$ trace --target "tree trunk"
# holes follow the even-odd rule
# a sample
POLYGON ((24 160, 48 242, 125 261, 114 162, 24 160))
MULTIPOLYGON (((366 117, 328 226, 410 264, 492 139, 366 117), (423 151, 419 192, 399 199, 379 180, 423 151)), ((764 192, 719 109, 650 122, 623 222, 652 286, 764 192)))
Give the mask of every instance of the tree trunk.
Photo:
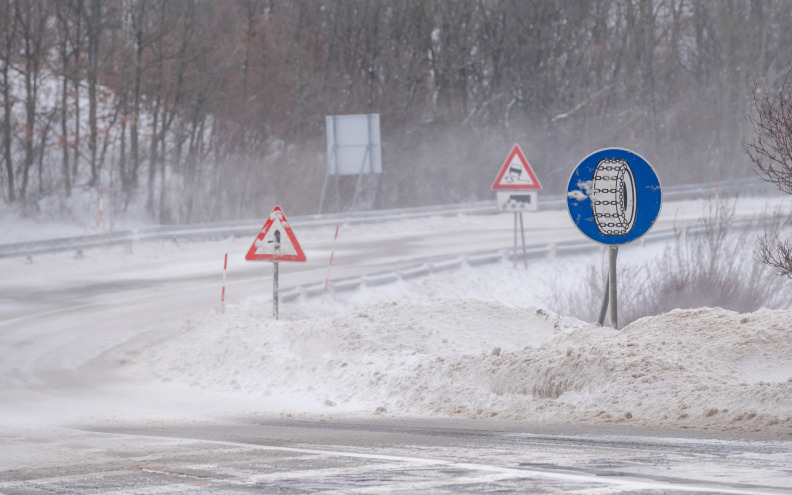
POLYGON ((24 12, 17 12, 23 31, 24 60, 25 64, 24 80, 25 92, 25 112, 26 118, 24 132, 24 156, 22 174, 22 181, 20 187, 20 199, 24 205, 27 200, 27 189, 29 181, 29 173, 34 161, 34 136, 36 120, 37 88, 35 81, 38 63, 36 49, 36 35, 34 26, 33 9, 32 3, 26 3, 24 12))
POLYGON ((60 29, 60 49, 62 76, 61 107, 60 109, 61 125, 61 136, 59 142, 62 152, 62 172, 65 195, 67 198, 71 196, 71 177, 69 163, 68 115, 69 76, 70 68, 70 56, 68 52, 68 42, 69 34, 67 13, 62 2, 56 3, 58 22, 60 29))
MULTIPOLYGON (((140 164, 139 143, 139 127, 138 129, 141 101, 141 85, 143 69, 142 58, 144 47, 143 32, 142 19, 135 16, 137 26, 135 35, 136 47, 134 70, 134 80, 132 100, 133 105, 132 118, 130 126, 131 168, 129 182, 131 190, 137 188, 138 184, 138 172, 140 164)), ((146 1, 140 2, 145 8, 146 1)), ((143 10, 139 11, 141 18, 143 10)))
POLYGON ((88 41, 88 56, 89 112, 89 128, 90 136, 89 141, 90 163, 91 178, 89 184, 91 186, 96 186, 99 180, 98 172, 97 153, 98 138, 97 119, 97 78, 99 53, 98 53, 101 30, 101 5, 100 0, 91 0, 91 6, 88 15, 87 31, 88 41))
MULTIPOLYGON (((14 174, 12 148, 11 119, 12 102, 10 94, 9 68, 10 64, 10 57, 13 46, 13 42, 14 38, 13 33, 6 32, 6 37, 4 41, 4 55, 2 71, 3 81, 3 88, 2 86, 4 115, 3 122, 3 152, 7 177, 8 179, 7 187, 8 195, 7 200, 11 203, 15 202, 16 198, 15 193, 14 174)), ((4 13, 7 17, 10 13, 10 1, 7 5, 4 13)), ((6 17, 9 22, 14 22, 10 18, 6 17)))
POLYGON ((122 82, 120 98, 120 111, 121 115, 120 132, 119 169, 122 193, 124 200, 124 210, 128 203, 131 186, 130 174, 127 168, 126 143, 126 132, 127 122, 129 115, 128 101, 129 85, 129 62, 133 36, 132 25, 132 12, 128 9, 128 4, 124 3, 122 26, 122 82))
POLYGON ((80 106, 80 68, 82 64, 82 22, 83 0, 77 0, 75 10, 76 26, 74 48, 74 61, 73 78, 74 92, 73 97, 75 108, 74 157, 72 168, 72 180, 76 183, 78 175, 78 168, 80 156, 80 147, 81 143, 80 128, 81 117, 80 106))
POLYGON ((43 196, 45 192, 43 175, 45 152, 47 147, 47 143, 50 131, 51 130, 53 121, 58 111, 54 110, 48 115, 46 124, 42 130, 37 149, 38 159, 38 191, 40 196, 43 196))
MULTIPOLYGON (((154 96, 154 104, 151 112, 153 116, 153 120, 151 128, 151 134, 147 188, 146 210, 152 218, 155 218, 155 182, 160 158, 159 153, 160 136, 158 129, 163 88, 165 48, 162 38, 165 31, 164 27, 166 22, 165 13, 165 4, 163 0, 159 4, 160 9, 158 13, 159 17, 158 22, 158 39, 152 50, 155 53, 157 70, 154 85, 151 89, 154 96)), ((162 125, 164 126, 164 115, 162 125)))
POLYGON ((154 206, 155 182, 158 165, 158 146, 159 142, 158 123, 160 106, 161 74, 161 66, 158 75, 157 84, 155 92, 155 103, 152 111, 153 119, 151 130, 151 136, 149 156, 149 163, 147 187, 146 211, 153 217, 155 213, 154 206))

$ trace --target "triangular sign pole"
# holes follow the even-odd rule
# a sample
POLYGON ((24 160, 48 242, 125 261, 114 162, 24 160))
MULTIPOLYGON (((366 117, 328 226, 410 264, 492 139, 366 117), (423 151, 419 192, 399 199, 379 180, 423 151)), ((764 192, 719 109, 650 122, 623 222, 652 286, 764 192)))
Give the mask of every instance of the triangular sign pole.
POLYGON ((246 255, 245 259, 249 261, 273 261, 273 317, 278 320, 279 282, 279 271, 278 262, 287 261, 306 262, 306 257, 297 240, 283 212, 279 206, 275 206, 268 219, 246 255))
POLYGON ((515 144, 504 163, 491 187, 492 190, 507 189, 521 189, 540 190, 542 187, 537 177, 518 144, 515 144))

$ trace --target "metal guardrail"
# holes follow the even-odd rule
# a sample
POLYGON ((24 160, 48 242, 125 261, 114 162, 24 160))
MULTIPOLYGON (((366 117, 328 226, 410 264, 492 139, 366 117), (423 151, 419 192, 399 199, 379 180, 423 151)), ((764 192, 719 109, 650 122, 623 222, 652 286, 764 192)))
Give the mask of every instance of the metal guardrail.
MULTIPOLYGON (((99 234, 7 244, 0 244, 0 258, 21 257, 68 251, 78 251, 98 247, 120 245, 131 245, 138 242, 170 240, 201 240, 217 238, 248 236, 254 237, 260 231, 264 219, 209 223, 157 226, 99 234)), ((473 215, 496 214, 494 200, 458 205, 446 205, 336 214, 312 215, 294 217, 290 218, 290 223, 305 228, 337 225, 340 221, 346 224, 366 223, 434 216, 446 216, 464 214, 473 215)))
MULTIPOLYGON (((524 250, 511 248, 457 255, 446 258, 436 257, 420 260, 399 269, 393 269, 362 276, 345 277, 330 281, 327 286, 327 291, 331 293, 352 291, 364 287, 374 287, 411 279, 449 270, 454 270, 467 266, 474 267, 507 261, 514 262, 536 260, 550 256, 568 256, 592 252, 605 247, 584 239, 560 242, 528 247, 524 250)), ((693 225, 681 228, 675 228, 649 232, 634 243, 641 245, 668 241, 678 236, 693 236, 705 233, 707 227, 703 225, 693 225)), ((326 289, 324 282, 301 285, 280 292, 280 301, 289 302, 301 298, 308 298, 322 295, 326 289)), ((732 228, 761 228, 763 224, 752 219, 743 219, 730 222, 732 228)))
MULTIPOLYGON (((180 225, 164 225, 99 234, 7 244, 0 244, 0 258, 31 256, 58 252, 86 250, 91 248, 126 244, 130 246, 138 242, 169 240, 200 240, 227 237, 254 236, 261 228, 262 220, 244 220, 238 221, 180 225)), ((339 223, 354 224, 437 216, 497 214, 495 200, 487 200, 462 204, 428 206, 371 211, 299 216, 290 219, 291 223, 302 228, 335 225, 339 223)), ((665 187, 662 192, 664 200, 697 199, 714 196, 716 189, 723 195, 754 194, 770 195, 775 191, 775 187, 757 179, 742 179, 728 181, 665 187)), ((539 200, 542 210, 564 209, 567 201, 562 197, 539 194, 539 200)))

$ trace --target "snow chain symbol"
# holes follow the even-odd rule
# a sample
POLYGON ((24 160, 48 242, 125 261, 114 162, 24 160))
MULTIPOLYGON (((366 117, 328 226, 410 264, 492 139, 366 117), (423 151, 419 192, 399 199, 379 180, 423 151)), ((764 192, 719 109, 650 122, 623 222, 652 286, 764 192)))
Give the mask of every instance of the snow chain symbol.
POLYGON ((636 184, 631 168, 624 159, 603 159, 597 165, 594 171, 591 199, 594 220, 599 231, 605 235, 623 236, 629 233, 635 224, 636 214, 636 184))

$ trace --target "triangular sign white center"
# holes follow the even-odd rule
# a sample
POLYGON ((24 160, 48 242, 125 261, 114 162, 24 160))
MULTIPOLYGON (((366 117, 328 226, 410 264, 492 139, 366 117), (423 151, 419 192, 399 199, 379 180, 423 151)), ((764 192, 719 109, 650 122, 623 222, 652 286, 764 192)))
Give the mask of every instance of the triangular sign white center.
POLYGON ((246 255, 246 260, 274 261, 290 261, 305 262, 306 258, 287 220, 280 207, 276 206, 246 255))
POLYGON ((522 189, 539 190, 542 188, 533 170, 524 155, 518 144, 515 144, 499 172, 492 186, 492 190, 505 189, 522 189))
POLYGON ((275 255, 276 251, 282 255, 297 255, 296 250, 287 235, 285 235, 285 229, 280 219, 275 219, 271 226, 262 239, 257 239, 253 242, 256 248, 255 255, 275 255))

